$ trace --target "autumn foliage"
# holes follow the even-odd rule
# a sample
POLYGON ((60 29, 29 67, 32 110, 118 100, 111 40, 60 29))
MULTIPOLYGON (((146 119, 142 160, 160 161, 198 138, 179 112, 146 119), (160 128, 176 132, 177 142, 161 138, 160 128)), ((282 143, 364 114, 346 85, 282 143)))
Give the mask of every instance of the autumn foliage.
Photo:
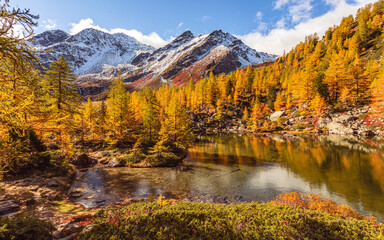
POLYGON ((352 217, 358 219, 363 219, 362 215, 357 212, 349 206, 342 204, 337 204, 334 200, 330 199, 326 199, 322 198, 320 193, 316 194, 291 192, 289 193, 283 193, 276 197, 277 198, 269 203, 276 205, 280 204, 290 206, 294 208, 299 208, 313 210, 317 211, 326 212, 334 216, 352 217))

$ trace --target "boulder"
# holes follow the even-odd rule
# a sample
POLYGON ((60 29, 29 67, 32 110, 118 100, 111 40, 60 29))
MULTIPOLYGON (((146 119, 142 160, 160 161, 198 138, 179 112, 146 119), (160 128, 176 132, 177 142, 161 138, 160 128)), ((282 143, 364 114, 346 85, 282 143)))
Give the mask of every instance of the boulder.
POLYGON ((11 201, 7 201, 3 200, 4 201, 0 201, 0 216, 16 212, 20 210, 20 206, 11 201))
POLYGON ((74 165, 82 167, 91 167, 97 164, 98 161, 95 159, 91 157, 84 153, 81 154, 77 154, 79 155, 75 156, 74 159, 70 162, 74 165))
POLYGON ((113 158, 113 159, 109 161, 108 166, 109 167, 116 167, 120 166, 120 162, 115 158, 113 158))
POLYGON ((285 112, 286 111, 277 111, 273 113, 272 113, 269 118, 270 118, 271 121, 277 121, 280 117, 284 116, 285 112))
POLYGON ((331 122, 327 124, 326 127, 327 128, 329 133, 332 134, 341 134, 339 135, 353 134, 354 132, 354 130, 353 129, 342 124, 337 122, 331 122))
POLYGON ((48 187, 58 187, 59 185, 59 183, 57 181, 53 180, 49 182, 48 181, 48 185, 47 183, 48 187))

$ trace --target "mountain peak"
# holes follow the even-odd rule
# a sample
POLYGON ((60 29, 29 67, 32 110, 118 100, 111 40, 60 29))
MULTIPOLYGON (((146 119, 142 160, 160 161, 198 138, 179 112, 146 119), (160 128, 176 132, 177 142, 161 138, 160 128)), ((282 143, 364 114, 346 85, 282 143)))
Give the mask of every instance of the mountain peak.
POLYGON ((180 35, 175 39, 171 42, 174 43, 185 43, 191 40, 195 37, 191 31, 189 30, 186 31, 180 35))
POLYGON ((234 36, 229 33, 227 33, 223 32, 220 28, 219 30, 216 30, 209 34, 208 36, 212 38, 229 39, 234 40, 235 38, 234 36))
POLYGON ((65 56, 76 74, 82 75, 92 73, 102 72, 104 64, 109 65, 128 64, 142 52, 150 52, 154 50, 153 47, 140 43, 135 39, 123 33, 112 34, 91 28, 87 28, 74 35, 70 35, 60 30, 56 31, 47 31, 33 38, 34 42, 32 44, 44 51, 50 49, 49 53, 37 53, 41 60, 42 65, 46 67, 54 60, 55 60, 61 56, 65 56))
POLYGON ((47 46, 61 42, 65 41, 66 39, 70 37, 70 35, 64 31, 60 30, 56 29, 58 30, 52 30, 46 31, 33 37, 32 38, 32 45, 39 46, 47 46))

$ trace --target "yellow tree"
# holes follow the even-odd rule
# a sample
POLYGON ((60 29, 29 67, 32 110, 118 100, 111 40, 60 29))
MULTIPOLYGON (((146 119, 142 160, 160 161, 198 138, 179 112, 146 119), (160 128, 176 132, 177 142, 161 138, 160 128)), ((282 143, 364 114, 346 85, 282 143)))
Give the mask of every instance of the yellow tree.
POLYGON ((321 117, 324 113, 327 106, 327 105, 324 99, 318 94, 313 98, 313 100, 311 102, 311 108, 314 116, 317 117, 321 117))
POLYGON ((259 126, 262 126, 262 124, 267 116, 269 112, 269 109, 267 105, 263 103, 256 102, 253 107, 251 115, 252 124, 252 128, 253 130, 257 130, 259 126))
POLYGON ((144 89, 143 116, 143 121, 144 133, 146 137, 148 137, 149 141, 151 142, 155 139, 156 139, 159 131, 160 125, 159 116, 159 112, 158 108, 159 106, 156 98, 150 89, 146 89, 145 91, 144 89))
POLYGON ((372 96, 371 111, 375 116, 384 117, 384 60, 382 60, 381 63, 381 69, 377 77, 374 81, 371 86, 372 96))
POLYGON ((90 132, 92 135, 92 139, 94 139, 94 135, 97 121, 97 109, 95 105, 93 103, 90 97, 88 97, 88 101, 85 106, 84 113, 83 112, 84 116, 85 120, 86 120, 87 128, 90 132))
POLYGON ((126 90, 123 80, 119 77, 116 77, 111 86, 110 91, 107 102, 108 102, 108 108, 109 124, 110 128, 115 134, 116 138, 124 139, 126 135, 125 134, 129 127, 132 123, 131 120, 131 116, 129 106, 129 95, 126 90))
POLYGON ((61 142, 63 132, 70 131, 73 126, 74 115, 79 113, 79 106, 82 99, 75 84, 76 76, 72 73, 72 69, 66 60, 62 55, 58 60, 54 61, 49 65, 49 69, 46 71, 43 82, 43 89, 46 94, 46 102, 52 117, 50 122, 57 133, 58 141, 61 142))
POLYGON ((173 95, 167 107, 166 107, 164 115, 161 120, 160 140, 163 145, 171 146, 170 145, 180 146, 180 145, 185 147, 189 144, 190 138, 190 119, 187 113, 185 108, 181 105, 179 103, 178 99, 173 95))
POLYGON ((3 133, 10 129, 19 129, 21 135, 31 124, 31 117, 40 111, 39 107, 41 107, 39 100, 41 87, 39 85, 39 76, 34 66, 38 64, 32 48, 25 42, 33 33, 33 28, 38 24, 34 21, 39 17, 30 14, 29 10, 15 9, 11 9, 7 1, 0 6, 0 110, 0 138, 7 135, 3 133), (24 35, 17 35, 14 31, 16 25, 23 30, 24 35))
POLYGON ((340 96, 340 92, 345 86, 347 82, 347 70, 346 65, 344 61, 345 51, 343 51, 338 54, 333 54, 329 64, 329 68, 325 71, 325 76, 324 81, 328 86, 331 100, 336 102, 340 96))
POLYGON ((281 92, 279 92, 276 97, 276 99, 274 103, 274 110, 277 111, 281 110, 281 109, 283 105, 283 98, 281 92))

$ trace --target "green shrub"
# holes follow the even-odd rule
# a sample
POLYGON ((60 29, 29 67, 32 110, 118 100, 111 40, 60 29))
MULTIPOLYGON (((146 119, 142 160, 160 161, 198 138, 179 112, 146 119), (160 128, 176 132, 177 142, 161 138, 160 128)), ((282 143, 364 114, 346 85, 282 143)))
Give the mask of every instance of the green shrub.
POLYGON ((156 153, 154 154, 148 155, 145 160, 147 163, 154 167, 163 166, 171 166, 175 165, 179 162, 180 158, 175 154, 171 152, 163 152, 160 154, 156 153))
POLYGON ((138 150, 128 155, 122 157, 118 159, 119 163, 123 166, 130 166, 130 165, 139 163, 145 159, 146 157, 146 156, 143 152, 138 150))
POLYGON ((48 221, 39 219, 39 218, 31 216, 21 216, 17 217, 11 218, 4 217, 0 217, 0 240, 39 240, 52 239, 52 233, 55 229, 52 223, 48 221))
POLYGON ((6 175, 18 176, 21 175, 27 175, 37 169, 44 170, 49 164, 50 159, 49 154, 45 153, 46 147, 42 141, 38 137, 34 130, 31 128, 26 129, 28 130, 22 131, 17 129, 13 129, 8 132, 8 139, 0 142, 0 177, 4 177, 6 175))
POLYGON ((287 206, 262 203, 252 203, 232 205, 201 203, 190 203, 182 202, 171 205, 154 202, 138 202, 119 209, 108 208, 100 210, 90 224, 95 224, 91 230, 78 236, 78 239, 365 239, 382 239, 384 235, 384 225, 375 221, 359 220, 354 218, 336 217, 322 212, 287 206))

